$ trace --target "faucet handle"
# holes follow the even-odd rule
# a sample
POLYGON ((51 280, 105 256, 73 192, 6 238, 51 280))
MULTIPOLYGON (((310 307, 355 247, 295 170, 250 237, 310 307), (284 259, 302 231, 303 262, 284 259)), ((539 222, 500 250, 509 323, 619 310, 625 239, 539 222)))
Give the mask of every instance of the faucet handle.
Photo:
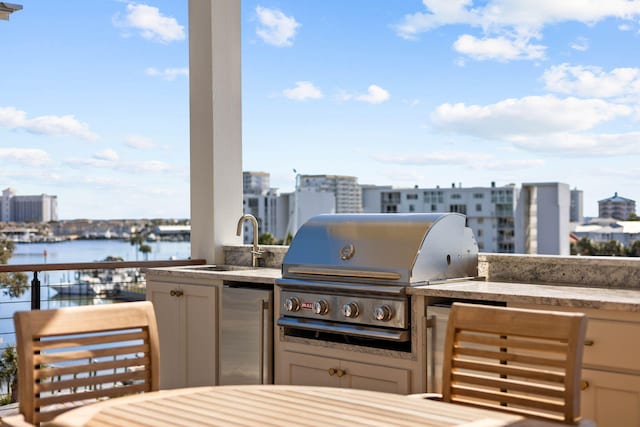
POLYGON ((264 253, 265 252, 260 249, 262 248, 257 247, 256 250, 251 250, 251 253, 257 257, 262 257, 264 253))

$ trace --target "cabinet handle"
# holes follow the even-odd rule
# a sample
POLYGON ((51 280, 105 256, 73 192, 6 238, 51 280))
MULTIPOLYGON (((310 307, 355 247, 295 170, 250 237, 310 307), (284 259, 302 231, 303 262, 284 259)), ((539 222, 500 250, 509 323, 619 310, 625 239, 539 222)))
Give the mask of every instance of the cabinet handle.
POLYGON ((329 368, 328 371, 329 375, 332 376, 336 374, 337 373, 336 369, 332 368, 329 368))
POLYGON ((341 369, 338 369, 336 373, 337 376, 340 377, 344 376, 346 373, 347 372, 341 369))
POLYGON ((586 390, 589 386, 590 385, 588 381, 586 380, 581 380, 580 387, 582 391, 586 390))
POLYGON ((585 339, 584 342, 584 346, 593 346, 594 344, 594 340, 590 339, 585 339))
POLYGON ((181 290, 171 290, 170 292, 170 296, 179 297, 183 296, 184 292, 181 290))

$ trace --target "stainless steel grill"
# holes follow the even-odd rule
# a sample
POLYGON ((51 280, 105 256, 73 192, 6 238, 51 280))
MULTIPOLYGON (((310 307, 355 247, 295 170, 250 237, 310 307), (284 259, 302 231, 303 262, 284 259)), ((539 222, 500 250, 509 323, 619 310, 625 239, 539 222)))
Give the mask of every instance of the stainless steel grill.
POLYGON ((299 229, 285 257, 282 268, 282 279, 275 281, 280 290, 281 315, 277 324, 285 329, 285 334, 313 333, 317 337, 322 333, 350 339, 357 338, 386 342, 408 342, 410 326, 409 301, 405 291, 408 286, 426 285, 436 282, 477 276, 477 245, 471 229, 465 226, 465 215, 453 213, 436 214, 330 214, 313 217, 299 229))

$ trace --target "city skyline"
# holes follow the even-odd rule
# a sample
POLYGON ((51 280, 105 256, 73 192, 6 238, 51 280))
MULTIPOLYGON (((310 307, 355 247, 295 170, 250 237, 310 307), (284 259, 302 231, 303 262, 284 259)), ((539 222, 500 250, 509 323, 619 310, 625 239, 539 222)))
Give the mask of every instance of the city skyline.
MULTIPOLYGON (((270 172, 272 186, 285 193, 294 189, 296 173, 356 176, 361 184, 430 188, 462 184, 466 188, 529 182, 563 182, 584 192, 585 216, 597 216, 598 202, 616 193, 638 201, 638 132, 640 81, 639 31, 640 2, 583 2, 577 5, 526 4, 492 0, 480 3, 424 0, 401 2, 376 1, 242 1, 243 170, 270 172)), ((60 219, 85 218, 189 217, 189 139, 187 2, 110 0, 56 4, 23 0, 24 8, 0 24, 5 49, 1 58, 5 77, 0 83, 0 183, 21 193, 58 195, 60 219)))

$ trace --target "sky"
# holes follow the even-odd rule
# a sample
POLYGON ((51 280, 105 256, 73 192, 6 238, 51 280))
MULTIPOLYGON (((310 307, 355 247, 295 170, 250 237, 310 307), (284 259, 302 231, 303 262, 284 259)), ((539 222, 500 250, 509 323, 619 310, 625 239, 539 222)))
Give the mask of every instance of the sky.
MULTIPOLYGON (((296 174, 331 174, 355 176, 360 184, 429 188, 440 186, 484 187, 533 182, 561 182, 584 192, 584 215, 597 217, 597 201, 617 194, 640 202, 640 0, 480 0, 242 0, 242 64, 243 170, 270 172, 272 186, 283 192, 293 192, 296 174)), ((0 24, 0 188, 15 188, 17 195, 48 194, 58 196, 59 218, 189 218, 189 138, 188 25, 186 0, 69 0, 65 2, 11 0, 24 6, 0 24)))

